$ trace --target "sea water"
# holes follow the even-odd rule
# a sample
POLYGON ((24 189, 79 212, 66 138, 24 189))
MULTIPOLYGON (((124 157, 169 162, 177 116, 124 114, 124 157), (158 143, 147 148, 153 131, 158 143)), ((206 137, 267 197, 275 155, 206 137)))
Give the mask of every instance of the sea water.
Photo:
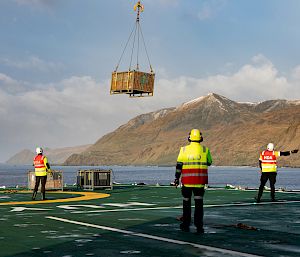
MULTIPOLYGON (((153 185, 157 184, 164 185, 169 185, 174 179, 175 167, 141 166, 51 166, 52 169, 63 171, 63 182, 68 185, 72 185, 76 184, 77 178, 77 172, 82 169, 111 169, 113 182, 129 184, 141 183, 153 185)), ((238 186, 252 188, 258 188, 260 181, 260 173, 258 167, 213 167, 209 167, 209 185, 214 186, 225 186, 229 184, 234 186, 238 186)), ((28 183, 28 171, 33 170, 33 166, 29 165, 12 165, 0 164, 0 187, 26 187, 28 183)), ((284 188, 290 190, 300 190, 300 168, 279 168, 278 171, 276 187, 284 188)))

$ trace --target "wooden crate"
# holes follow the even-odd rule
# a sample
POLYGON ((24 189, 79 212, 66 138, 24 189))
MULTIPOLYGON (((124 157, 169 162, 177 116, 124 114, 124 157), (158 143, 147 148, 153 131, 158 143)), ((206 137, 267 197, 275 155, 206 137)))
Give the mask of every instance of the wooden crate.
POLYGON ((113 72, 112 74, 111 87, 110 93, 113 94, 129 94, 130 97, 134 97, 153 96, 154 83, 155 75, 154 73, 148 73, 137 71, 126 71, 124 72, 113 72))
POLYGON ((77 176, 77 184, 79 188, 86 190, 102 189, 107 188, 111 189, 113 188, 112 179, 112 170, 96 169, 90 169, 88 170, 79 170, 77 176))
MULTIPOLYGON (((46 190, 63 190, 63 175, 62 171, 58 171, 52 170, 52 175, 49 174, 47 175, 46 190)), ((35 183, 35 172, 33 171, 28 171, 28 188, 30 189, 34 189, 35 183)), ((39 191, 41 187, 41 183, 39 186, 39 191)))

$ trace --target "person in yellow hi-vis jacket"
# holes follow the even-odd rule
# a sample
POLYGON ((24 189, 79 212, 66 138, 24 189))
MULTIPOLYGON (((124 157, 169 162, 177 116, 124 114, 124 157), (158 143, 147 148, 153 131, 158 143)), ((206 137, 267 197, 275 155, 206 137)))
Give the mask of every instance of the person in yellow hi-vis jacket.
POLYGON ((203 224, 203 199, 205 191, 205 185, 208 184, 208 168, 212 163, 212 159, 209 148, 200 144, 203 140, 201 132, 197 129, 192 129, 189 135, 188 140, 190 144, 181 148, 177 160, 176 170, 174 184, 178 187, 180 178, 181 176, 183 203, 183 213, 182 222, 179 227, 183 231, 189 231, 191 222, 191 199, 193 193, 194 195, 195 206, 194 217, 194 224, 197 229, 197 233, 204 233, 203 224))
POLYGON ((41 147, 37 147, 36 150, 37 155, 35 157, 33 163, 34 163, 36 180, 35 183, 34 192, 33 190, 32 200, 35 200, 40 182, 41 182, 41 186, 42 200, 46 200, 45 195, 45 187, 47 180, 47 172, 51 173, 50 166, 48 162, 47 157, 43 155, 43 150, 41 147))
POLYGON ((260 153, 259 162, 259 166, 261 170, 260 186, 258 192, 257 196, 255 198, 256 202, 259 203, 261 199, 263 192, 264 187, 266 183, 269 179, 270 182, 271 194, 271 199, 272 201, 276 201, 275 196, 275 187, 277 172, 277 157, 282 156, 288 156, 292 153, 293 154, 298 152, 298 149, 297 149, 290 151, 274 151, 274 144, 270 142, 267 146, 267 150, 263 151, 260 153))

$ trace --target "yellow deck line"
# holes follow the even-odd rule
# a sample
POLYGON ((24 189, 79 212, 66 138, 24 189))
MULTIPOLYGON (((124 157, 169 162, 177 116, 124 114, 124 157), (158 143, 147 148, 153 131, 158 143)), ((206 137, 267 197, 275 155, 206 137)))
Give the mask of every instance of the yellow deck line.
MULTIPOLYGON (((0 206, 7 205, 13 205, 32 204, 39 204, 58 203, 66 202, 83 201, 92 200, 96 199, 105 198, 110 196, 110 194, 101 193, 89 192, 69 192, 58 191, 54 192, 47 192, 47 194, 50 193, 74 194, 78 194, 82 196, 67 198, 58 199, 50 200, 46 200, 42 201, 42 200, 31 201, 11 202, 0 203, 0 206)), ((22 192, 17 192, 20 193, 32 193, 32 191, 24 191, 22 192)))

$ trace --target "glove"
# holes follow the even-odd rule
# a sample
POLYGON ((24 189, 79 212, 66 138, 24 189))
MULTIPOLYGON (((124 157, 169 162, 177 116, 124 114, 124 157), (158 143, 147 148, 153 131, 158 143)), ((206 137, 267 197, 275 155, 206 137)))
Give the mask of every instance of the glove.
POLYGON ((291 153, 293 153, 293 154, 298 152, 300 150, 296 149, 294 150, 292 150, 291 153))
POLYGON ((179 184, 179 179, 175 178, 174 183, 174 184, 176 187, 177 188, 179 184))

